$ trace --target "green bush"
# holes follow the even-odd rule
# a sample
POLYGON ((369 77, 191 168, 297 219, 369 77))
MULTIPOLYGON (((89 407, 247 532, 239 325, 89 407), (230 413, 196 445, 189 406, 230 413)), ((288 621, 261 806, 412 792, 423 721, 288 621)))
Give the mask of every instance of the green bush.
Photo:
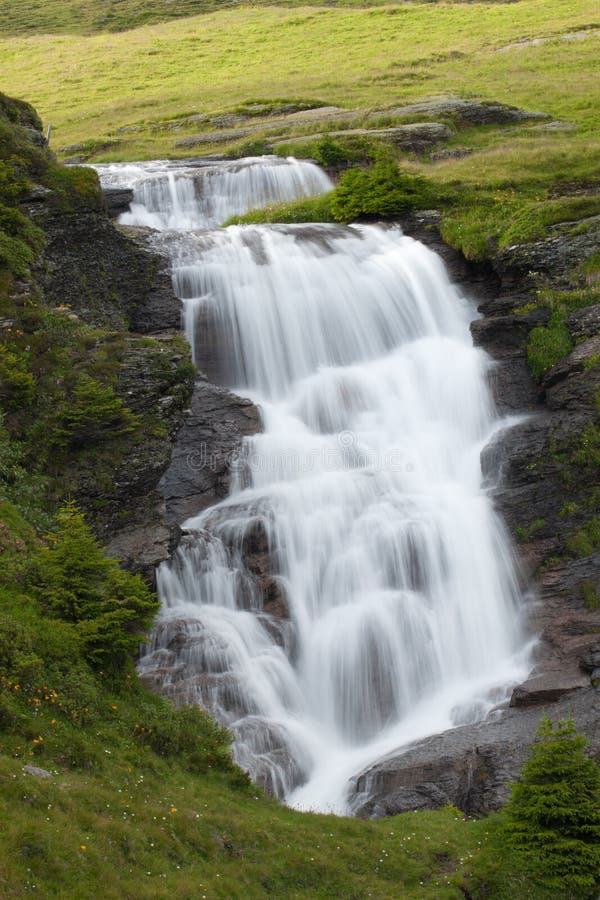
POLYGON ((161 703, 159 707, 152 707, 147 704, 139 709, 139 719, 134 723, 134 734, 137 739, 148 746, 160 756, 176 756, 185 757, 189 767, 195 771, 201 771, 208 767, 229 767, 231 760, 230 752, 231 736, 227 730, 212 719, 201 709, 189 706, 174 708, 166 703, 161 703))
POLYGON ((345 223, 361 218, 389 218, 401 216, 416 208, 424 208, 432 204, 433 194, 428 182, 424 178, 403 173, 395 162, 385 160, 377 163, 370 169, 352 168, 343 175, 331 198, 331 210, 336 221, 345 223))
POLYGON ((72 502, 68 502, 59 510, 56 531, 48 537, 48 546, 37 554, 32 579, 36 594, 46 612, 51 615, 73 624, 83 645, 85 658, 94 667, 118 676, 127 670, 130 661, 147 632, 158 609, 158 602, 139 575, 133 575, 120 569, 116 561, 105 556, 100 545, 87 526, 83 515, 72 502))
POLYGON ((14 353, 5 346, 0 344, 0 406, 7 410, 13 410, 28 406, 32 403, 35 395, 35 383, 32 374, 28 371, 27 360, 25 356, 14 353))
POLYGON ((540 884, 562 896, 583 900, 596 897, 600 886, 600 770, 594 761, 585 756, 586 739, 577 733, 572 720, 560 722, 555 727, 547 716, 541 721, 530 757, 523 767, 520 779, 513 787, 511 797, 506 809, 505 836, 509 847, 530 870, 540 884))
POLYGON ((100 384, 86 373, 81 373, 73 390, 71 399, 60 408, 57 423, 52 435, 52 441, 56 446, 64 448, 75 448, 91 443, 96 443, 117 438, 130 433, 139 425, 138 420, 115 393, 112 387, 100 384))
POLYGON ((72 211, 80 208, 101 210, 103 206, 103 197, 97 173, 91 168, 79 166, 68 167, 57 164, 50 169, 45 179, 45 184, 55 192, 52 200, 55 205, 66 211, 72 211))

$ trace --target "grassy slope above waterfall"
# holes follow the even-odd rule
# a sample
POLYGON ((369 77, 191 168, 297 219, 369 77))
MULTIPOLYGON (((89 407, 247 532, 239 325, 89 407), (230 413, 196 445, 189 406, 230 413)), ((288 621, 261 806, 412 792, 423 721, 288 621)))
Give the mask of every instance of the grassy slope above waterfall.
MULTIPOLYGON (((114 158, 155 157, 174 151, 174 140, 197 122, 170 131, 169 124, 185 116, 229 112, 250 99, 299 98, 356 109, 376 109, 436 94, 455 93, 498 100, 545 111, 579 127, 578 134, 520 135, 524 143, 512 148, 513 160, 525 153, 524 166, 534 148, 570 152, 597 129, 597 105, 593 101, 598 69, 597 9, 593 0, 557 0, 522 0, 517 4, 413 4, 370 9, 324 9, 240 8, 114 34, 33 36, 0 39, 0 75, 4 91, 31 101, 54 130, 53 144, 58 147, 85 140, 115 141, 114 158), (118 129, 142 126, 143 131, 118 135, 118 129), (577 32, 577 40, 563 39, 577 32), (545 43, 530 43, 544 37, 545 43)), ((0 38, 8 32, 0 23, 0 38)))
POLYGON ((522 0, 518 3, 416 4, 361 9, 242 7, 116 33, 9 36, 17 28, 0 20, 0 78, 5 90, 33 102, 47 124, 53 124, 52 148, 93 160, 118 160, 226 152, 241 153, 275 145, 277 152, 311 153, 311 145, 302 142, 313 132, 387 126, 408 120, 397 107, 427 97, 449 94, 497 101, 548 114, 549 120, 502 126, 472 126, 451 117, 444 119, 455 131, 435 155, 399 154, 407 170, 427 176, 441 193, 459 185, 462 201, 445 214, 445 237, 472 257, 486 255, 501 239, 507 245, 537 234, 553 222, 598 214, 600 128, 597 97, 600 74, 600 33, 594 0, 522 0), (335 104, 340 112, 317 114, 312 118, 288 116, 290 110, 335 104), (584 195, 564 203, 561 196, 575 192, 573 184, 585 185, 584 195), (189 137, 202 140, 197 149, 179 144, 189 137))

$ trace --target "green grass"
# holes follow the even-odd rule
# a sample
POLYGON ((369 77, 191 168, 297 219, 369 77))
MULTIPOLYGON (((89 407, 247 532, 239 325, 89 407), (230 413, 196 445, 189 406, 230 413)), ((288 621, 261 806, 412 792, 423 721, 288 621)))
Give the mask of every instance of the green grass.
POLYGON ((0 880, 4 898, 21 897, 32 891, 42 897, 119 900, 175 897, 188 900, 205 897, 233 900, 237 898, 392 898, 449 900, 463 896, 457 884, 467 875, 485 841, 487 828, 480 822, 466 822, 454 811, 408 815, 376 823, 296 813, 281 807, 250 788, 230 786, 219 773, 193 778, 174 762, 115 745, 111 731, 103 727, 97 749, 104 756, 102 770, 58 772, 52 780, 41 781, 22 774, 22 761, 0 755, 1 812, 4 823, 3 844, 13 852, 0 856, 0 880))
MULTIPOLYGON (((524 0, 517 4, 422 4, 376 9, 286 8, 241 8, 140 28, 124 34, 37 36, 0 40, 2 82, 6 91, 29 100, 54 127, 54 144, 60 146, 91 139, 113 139, 120 126, 151 126, 186 115, 227 111, 252 98, 290 97, 290 84, 297 96, 355 108, 373 109, 434 94, 454 92, 539 108, 579 125, 582 134, 596 129, 597 109, 593 101, 598 69, 597 37, 574 42, 556 40, 544 45, 497 52, 501 48, 524 38, 565 34, 592 25, 598 16, 594 0, 558 0, 524 0)), ((174 141, 182 133, 159 130, 124 136, 120 145, 104 155, 113 158, 154 157, 174 152, 174 141)), ((537 138, 533 143, 568 146, 572 138, 561 134, 537 138)))
MULTIPOLYGON (((8 35, 48 33, 88 34, 100 31, 122 31, 149 24, 183 18, 238 6, 240 0, 179 0, 172 4, 162 0, 72 0, 66 3, 62 0, 4 0, 0 9, 0 33, 8 35)), ((331 5, 338 7, 362 7, 383 5, 387 0, 336 0, 331 5)), ((321 5, 321 0, 283 0, 276 5, 287 7, 321 5)), ((269 0, 248 0, 243 4, 249 6, 272 5, 269 0)))
MULTIPOLYGON (((449 93, 504 102, 547 113, 573 129, 547 130, 531 124, 508 127, 458 127, 447 147, 468 149, 468 156, 433 161, 404 156, 407 171, 430 177, 440 195, 458 188, 458 202, 444 206, 443 236, 472 259, 481 259, 503 247, 543 236, 550 225, 598 214, 600 118, 595 98, 600 72, 596 3, 591 0, 522 0, 518 3, 427 3, 369 8, 243 6, 142 27, 126 33, 37 35, 0 39, 1 73, 5 89, 34 103, 46 123, 52 123, 54 148, 75 146, 99 161, 185 156, 195 153, 261 151, 273 140, 285 140, 278 152, 319 153, 322 141, 293 142, 317 131, 343 129, 344 122, 291 123, 282 118, 281 107, 288 105, 335 104, 361 114, 347 126, 397 121, 388 111, 420 98, 449 93), (243 139, 189 149, 175 146, 181 138, 219 128, 209 120, 223 114, 247 115, 241 126, 255 128, 243 139), (572 180, 588 184, 588 196, 567 197, 572 180), (541 45, 510 46, 539 36, 550 39, 541 45), (575 32, 584 32, 582 40, 559 39, 575 32)), ((347 157, 375 157, 372 141, 338 139, 347 157)), ((58 22, 58 4, 48 4, 48 15, 58 22)), ((146 13, 154 7, 147 2, 137 7, 146 13)), ((35 30, 43 31, 45 20, 41 18, 35 30)))

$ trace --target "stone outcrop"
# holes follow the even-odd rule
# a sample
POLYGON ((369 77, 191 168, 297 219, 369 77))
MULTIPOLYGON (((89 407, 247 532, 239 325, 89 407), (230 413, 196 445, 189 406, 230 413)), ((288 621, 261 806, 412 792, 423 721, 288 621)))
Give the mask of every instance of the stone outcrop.
POLYGON ((133 189, 116 187, 104 187, 103 192, 104 200, 107 212, 111 218, 116 218, 123 212, 127 211, 133 199, 134 194, 133 189))
POLYGON ((528 122, 540 122, 550 118, 546 113, 529 111, 512 106, 492 101, 480 101, 450 96, 429 98, 409 105, 397 107, 387 111, 388 115, 407 117, 448 118, 460 125, 501 125, 528 122))
POLYGON ((251 402, 205 380, 197 380, 190 406, 178 435, 169 466, 162 479, 160 488, 166 502, 166 522, 170 525, 180 524, 184 520, 223 499, 229 493, 229 477, 232 466, 236 460, 243 437, 253 434, 260 430, 258 411, 251 402))
POLYGON ((103 209, 60 210, 48 203, 30 201, 25 208, 32 220, 44 230, 47 242, 37 261, 35 275, 47 305, 67 306, 87 323, 149 334, 162 332, 166 329, 179 330, 181 317, 180 303, 174 294, 166 260, 113 225, 103 209))
POLYGON ((325 137, 334 138, 363 137, 388 140, 404 151, 420 154, 430 150, 435 145, 451 137, 455 133, 447 124, 436 122, 420 122, 394 126, 386 128, 356 128, 339 131, 317 132, 310 135, 270 141, 270 146, 275 147, 291 143, 295 145, 315 141, 325 137))
MULTIPOLYGON (((470 815, 485 814, 502 806, 508 798, 510 787, 527 756, 539 723, 541 707, 524 710, 507 710, 480 724, 465 726, 419 741, 400 752, 388 755, 352 779, 349 795, 354 813, 359 816, 376 818, 413 810, 438 808, 450 804, 470 815)), ((589 737, 592 753, 600 754, 600 692, 588 687, 545 708, 548 714, 557 719, 572 717, 577 727, 589 737)))

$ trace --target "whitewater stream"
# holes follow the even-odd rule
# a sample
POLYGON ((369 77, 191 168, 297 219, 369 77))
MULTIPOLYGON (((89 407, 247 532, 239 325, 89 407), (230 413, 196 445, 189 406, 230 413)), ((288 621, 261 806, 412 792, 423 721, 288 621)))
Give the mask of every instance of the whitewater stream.
POLYGON ((207 346, 218 359, 218 381, 259 406, 263 432, 246 440, 236 464, 230 497, 184 523, 186 537, 172 560, 157 572, 162 612, 139 670, 157 676, 165 693, 175 681, 185 684, 185 701, 205 706, 233 731, 235 760, 278 797, 297 808, 348 813, 348 779, 382 755, 423 736, 484 718, 528 672, 518 579, 510 543, 482 482, 479 453, 501 427, 486 383, 490 358, 472 345, 469 324, 476 314, 472 304, 450 283, 438 256, 394 227, 313 225, 215 227, 233 214, 280 200, 319 194, 332 186, 315 164, 267 157, 201 166, 172 163, 98 166, 103 185, 133 187, 135 200, 121 222, 154 227, 172 259, 174 286, 184 305, 186 331, 200 371, 207 346), (263 553, 274 604, 268 608, 248 555, 263 553))

